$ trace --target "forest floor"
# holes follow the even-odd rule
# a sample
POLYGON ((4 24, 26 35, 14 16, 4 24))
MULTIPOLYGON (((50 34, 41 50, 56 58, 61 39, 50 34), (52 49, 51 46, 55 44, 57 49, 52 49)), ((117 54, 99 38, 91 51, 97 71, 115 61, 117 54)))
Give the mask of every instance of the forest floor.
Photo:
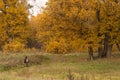
POLYGON ((88 53, 83 53, 65 54, 56 54, 38 53, 17 53, 15 54, 0 54, 0 80, 120 80, 120 53, 114 53, 112 57, 113 58, 105 59, 97 59, 90 61, 87 60, 88 55, 86 54, 88 53), (28 67, 25 67, 24 61, 24 57, 27 55, 28 57, 30 62, 28 67))

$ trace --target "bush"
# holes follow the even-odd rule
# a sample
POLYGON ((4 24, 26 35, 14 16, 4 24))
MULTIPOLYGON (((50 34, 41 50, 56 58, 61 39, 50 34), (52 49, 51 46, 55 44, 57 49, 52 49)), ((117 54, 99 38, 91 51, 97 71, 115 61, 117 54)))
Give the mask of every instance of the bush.
POLYGON ((51 53, 64 54, 69 53, 71 51, 70 46, 65 40, 61 40, 59 41, 53 41, 48 43, 45 47, 46 51, 51 53))
POLYGON ((23 43, 17 41, 13 41, 13 42, 8 43, 3 46, 3 50, 5 53, 10 52, 15 52, 13 53, 17 52, 20 52, 24 50, 25 46, 23 43))

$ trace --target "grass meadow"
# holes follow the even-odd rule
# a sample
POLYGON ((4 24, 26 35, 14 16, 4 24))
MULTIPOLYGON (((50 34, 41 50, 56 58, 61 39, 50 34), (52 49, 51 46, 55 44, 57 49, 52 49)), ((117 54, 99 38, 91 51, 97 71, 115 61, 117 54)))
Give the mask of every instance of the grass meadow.
POLYGON ((105 59, 96 59, 92 61, 88 61, 87 58, 88 57, 87 53, 82 53, 64 54, 56 54, 38 53, 17 53, 15 54, 0 54, 0 80, 120 80, 120 53, 114 53, 112 57, 113 58, 105 59), (29 66, 30 67, 25 67, 24 63, 23 63, 25 55, 27 55, 30 61, 29 66))

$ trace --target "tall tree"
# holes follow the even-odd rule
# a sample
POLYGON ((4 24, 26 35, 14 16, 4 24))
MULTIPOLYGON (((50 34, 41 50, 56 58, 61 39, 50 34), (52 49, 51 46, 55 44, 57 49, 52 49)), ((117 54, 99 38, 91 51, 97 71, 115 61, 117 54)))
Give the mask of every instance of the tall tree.
POLYGON ((29 22, 28 17, 28 8, 26 0, 1 0, 0 3, 0 43, 1 43, 0 47, 4 49, 4 50, 13 51, 17 51, 17 48, 19 51, 20 47, 23 48, 25 46, 27 37, 28 37, 28 20, 29 22))
MULTIPOLYGON (((102 50, 103 50, 102 53, 99 52, 101 56, 102 57, 108 57, 106 56, 110 57, 112 52, 111 49, 112 51, 112 45, 118 43, 119 43, 120 40, 119 39, 120 30, 119 32, 120 28, 120 21, 119 17, 120 19, 120 15, 119 12, 120 14, 120 9, 119 0, 108 0, 100 1, 98 0, 98 3, 100 3, 96 5, 100 7, 96 9, 96 13, 97 17, 96 15, 98 22, 97 30, 98 32, 98 37, 102 37, 100 41, 101 45, 103 45, 104 48, 102 50)), ((101 50, 100 48, 99 47, 99 51, 101 50)))
POLYGON ((76 8, 75 4, 74 4, 70 1, 61 1, 51 0, 47 3, 47 7, 44 10, 43 14, 37 16, 41 16, 39 18, 38 24, 39 22, 37 32, 38 32, 37 35, 39 40, 44 42, 45 46, 46 45, 45 49, 48 51, 58 53, 65 53, 70 51, 70 43, 71 45, 70 41, 71 41, 77 37, 78 35, 78 33, 76 33, 80 30, 76 29, 79 27, 74 27, 75 25, 72 20, 72 15, 75 15, 72 10, 72 7, 75 6, 74 8, 76 8), (70 13, 71 12, 73 13, 70 13))
MULTIPOLYGON (((93 35, 92 29, 91 25, 93 21, 93 17, 94 11, 89 8, 90 5, 89 1, 78 0, 72 1, 74 0, 63 1, 49 0, 49 2, 47 4, 46 8, 45 8, 43 13, 39 15, 38 15, 37 19, 39 16, 38 24, 37 35, 39 39, 44 41, 46 44, 48 48, 48 45, 51 49, 53 45, 55 48, 53 50, 55 49, 56 52, 59 51, 61 45, 62 48, 64 43, 67 47, 72 46, 70 49, 72 48, 74 51, 75 47, 76 49, 80 48, 81 45, 85 45, 83 44, 85 43, 89 44, 88 43, 90 39, 93 35), (91 37, 88 39, 86 38, 91 37), (88 36, 87 36, 88 34, 90 35, 88 36), (84 41, 85 39, 86 41, 86 42, 84 41), (52 44, 56 43, 55 44, 55 45, 52 44), (90 34, 91 33, 91 36, 90 34)), ((69 53, 69 49, 66 48, 64 49, 67 49, 69 53)))

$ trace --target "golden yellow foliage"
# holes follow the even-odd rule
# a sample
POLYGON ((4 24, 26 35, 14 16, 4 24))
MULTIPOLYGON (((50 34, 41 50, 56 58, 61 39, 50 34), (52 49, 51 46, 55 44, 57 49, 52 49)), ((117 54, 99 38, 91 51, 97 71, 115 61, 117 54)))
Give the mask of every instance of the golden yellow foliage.
POLYGON ((4 53, 10 53, 8 52, 12 53, 11 52, 15 53, 16 52, 20 52, 24 50, 25 48, 25 44, 21 43, 18 41, 15 41, 11 42, 7 44, 4 45, 3 48, 4 53))
POLYGON ((3 50, 7 51, 8 48, 8 51, 14 51, 12 52, 21 51, 19 50, 20 46, 22 51, 23 48, 21 47, 24 45, 26 45, 27 39, 29 35, 28 26, 29 21, 28 16, 27 4, 26 0, 18 1, 20 0, 1 0, 0 3, 0 49, 3 48, 3 50))
POLYGON ((35 36, 38 41, 42 43, 42 47, 48 52, 55 53, 64 53, 62 54, 68 53, 72 51, 80 51, 84 48, 85 49, 90 46, 91 47, 95 49, 96 51, 99 46, 100 45, 104 47, 105 47, 105 36, 106 34, 109 36, 108 44, 119 43, 120 41, 120 36, 119 38, 120 30, 119 32, 120 28, 120 8, 119 1, 117 2, 113 0, 66 0, 49 0, 46 6, 43 10, 43 13, 40 14, 36 17, 32 18, 34 26, 35 26, 36 34, 35 36))
POLYGON ((45 48, 46 52, 54 53, 59 54, 65 54, 69 52, 70 52, 70 46, 67 41, 66 41, 63 39, 62 39, 58 41, 52 41, 48 43, 47 43, 45 48))

